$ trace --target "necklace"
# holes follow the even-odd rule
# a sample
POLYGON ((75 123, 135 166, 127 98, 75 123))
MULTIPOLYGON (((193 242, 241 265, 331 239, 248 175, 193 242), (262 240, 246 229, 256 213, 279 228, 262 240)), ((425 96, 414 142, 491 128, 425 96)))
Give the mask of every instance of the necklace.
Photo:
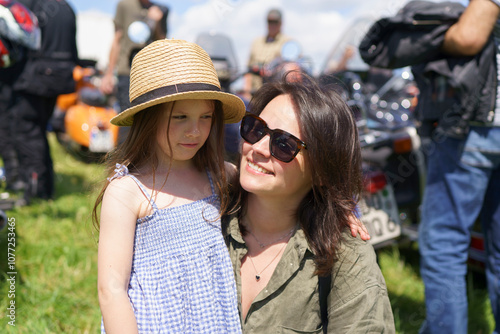
POLYGON ((253 266, 256 273, 255 278, 257 282, 260 280, 262 272, 270 266, 275 260, 278 256, 283 250, 287 244, 286 242, 270 262, 259 272, 257 270, 252 258, 248 254, 248 257, 250 260, 253 266))
POLYGON ((291 230, 277 239, 269 243, 265 244, 260 241, 249 229, 247 229, 248 233, 256 240, 259 245, 261 249, 266 247, 270 245, 278 242, 292 235, 295 230, 296 230, 296 226, 294 226, 291 230))

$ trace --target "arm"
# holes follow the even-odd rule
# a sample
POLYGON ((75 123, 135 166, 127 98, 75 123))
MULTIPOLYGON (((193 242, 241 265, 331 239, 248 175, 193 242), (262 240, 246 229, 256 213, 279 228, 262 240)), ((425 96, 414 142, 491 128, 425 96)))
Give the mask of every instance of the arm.
POLYGON ((130 208, 139 206, 134 204, 137 200, 134 194, 133 182, 129 177, 112 181, 106 191, 102 202, 98 254, 98 290, 99 302, 106 332, 110 334, 117 333, 138 333, 136 319, 127 293, 132 263, 133 247, 137 213, 130 208))
POLYGON ((494 27, 500 12, 500 7, 490 0, 471 0, 469 5, 462 14, 457 23, 451 26, 446 33, 442 48, 444 52, 453 55, 461 55, 468 56, 477 54, 485 45, 494 27))
POLYGON ((257 40, 254 40, 251 46, 250 50, 250 54, 247 66, 247 74, 246 72, 243 78, 244 79, 243 86, 243 96, 246 100, 250 100, 252 96, 252 86, 253 76, 257 74, 250 73, 250 69, 251 69, 258 64, 255 63, 255 51, 257 40))
POLYGON ((395 333, 395 326, 391 307, 384 278, 376 261, 376 256, 372 246, 357 239, 350 239, 345 242, 345 247, 339 256, 339 260, 334 267, 332 279, 332 288, 328 300, 329 309, 328 314, 329 318, 328 333, 395 333))
POLYGON ((123 36, 123 30, 115 27, 115 32, 110 51, 109 60, 108 66, 104 76, 103 77, 101 82, 100 89, 104 94, 112 94, 114 87, 114 70, 116 66, 118 60, 118 56, 120 52, 120 41, 123 36))
POLYGON ((243 92, 242 96, 247 100, 250 100, 252 96, 252 77, 254 74, 249 73, 245 73, 244 78, 243 92))
POLYGON ((152 27, 153 35, 153 39, 156 40, 162 39, 166 38, 166 21, 163 20, 165 14, 161 9, 161 8, 157 6, 153 6, 148 9, 147 19, 150 20, 150 23, 153 28, 152 27), (165 27, 161 27, 161 23, 165 23, 165 27))
POLYGON ((337 72, 344 71, 347 69, 347 65, 350 59, 354 56, 355 52, 355 48, 351 45, 347 45, 339 61, 334 64, 331 65, 328 69, 329 72, 337 72))

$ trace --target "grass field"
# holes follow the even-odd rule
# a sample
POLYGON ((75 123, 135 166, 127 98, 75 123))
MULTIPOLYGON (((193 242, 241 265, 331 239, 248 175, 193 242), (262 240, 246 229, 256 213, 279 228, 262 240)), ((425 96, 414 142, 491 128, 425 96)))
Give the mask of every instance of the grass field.
MULTIPOLYGON (((97 257, 97 238, 91 223, 90 216, 95 194, 96 183, 104 178, 102 165, 82 163, 64 152, 55 139, 50 136, 56 173, 56 199, 49 202, 35 202, 31 206, 19 208, 8 212, 9 219, 15 218, 15 253, 15 269, 8 269, 8 229, 4 229, 0 234, 0 333, 99 333, 100 315, 96 291, 97 257), (11 301, 15 301, 15 327, 8 324, 11 319, 7 317, 11 301), (9 283, 7 272, 16 271, 14 286, 9 283), (15 292, 15 298, 11 298, 11 291, 15 292)), ((415 244, 408 243, 399 246, 389 247, 379 251, 379 262, 386 280, 389 291, 398 333, 417 333, 424 316, 424 288, 418 273, 418 251, 415 244)), ((469 277, 470 304, 469 333, 484 334, 493 332, 493 319, 482 275, 471 275, 469 277)))

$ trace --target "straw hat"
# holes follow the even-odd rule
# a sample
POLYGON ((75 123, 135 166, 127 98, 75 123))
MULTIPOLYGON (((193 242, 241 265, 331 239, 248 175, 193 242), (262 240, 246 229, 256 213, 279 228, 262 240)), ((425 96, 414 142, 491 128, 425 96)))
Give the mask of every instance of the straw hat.
POLYGON ((245 112, 245 106, 242 100, 233 94, 222 92, 218 78, 212 62, 208 54, 198 45, 181 40, 169 39, 164 39, 153 42, 141 50, 134 58, 131 66, 130 85, 129 91, 131 107, 111 119, 111 123, 120 126, 131 126, 135 114, 149 107, 166 102, 189 99, 207 99, 218 100, 222 102, 225 123, 235 123, 240 121, 245 112))

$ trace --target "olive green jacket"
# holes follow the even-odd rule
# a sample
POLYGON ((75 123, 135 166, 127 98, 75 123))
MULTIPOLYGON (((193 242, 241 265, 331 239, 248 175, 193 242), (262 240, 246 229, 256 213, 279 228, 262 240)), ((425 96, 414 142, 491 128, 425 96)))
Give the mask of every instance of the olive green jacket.
MULTIPOLYGON (((243 333, 322 333, 318 287, 318 279, 314 274, 315 268, 312 251, 309 247, 303 232, 300 228, 291 238, 268 284, 253 301, 246 318, 242 320, 243 333)), ((358 238, 353 238, 346 230, 345 241, 339 254, 339 260, 333 267, 331 291, 328 298, 328 333, 395 333, 393 316, 384 278, 376 261, 376 256, 372 246, 358 238)), ((247 254, 247 249, 238 226, 237 218, 232 218, 228 228, 229 250, 234 270, 238 295, 238 306, 241 314, 241 280, 240 271, 242 258, 247 254)))

